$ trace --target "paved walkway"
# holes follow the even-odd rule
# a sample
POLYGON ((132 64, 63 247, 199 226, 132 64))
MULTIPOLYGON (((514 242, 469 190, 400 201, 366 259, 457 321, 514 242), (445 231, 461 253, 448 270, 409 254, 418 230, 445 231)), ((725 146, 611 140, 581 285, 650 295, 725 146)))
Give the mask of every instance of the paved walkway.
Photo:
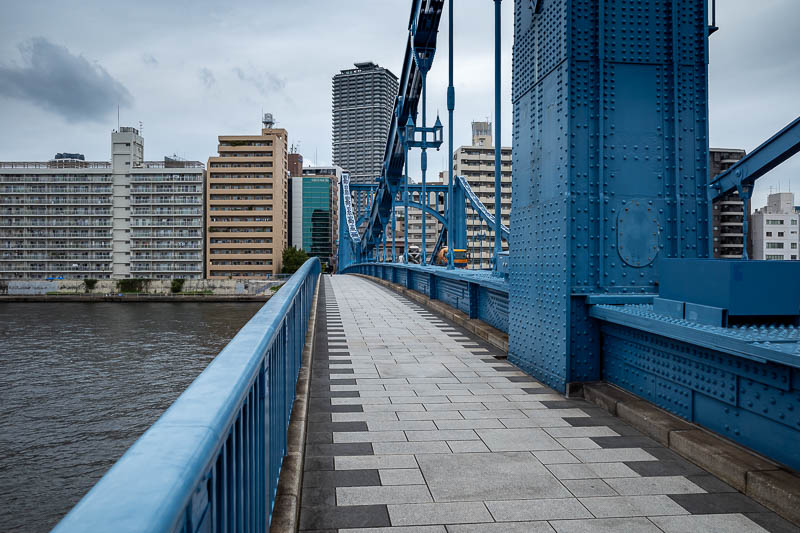
POLYGON ((499 358, 497 352, 403 297, 363 279, 350 276, 325 276, 320 296, 312 375, 300 530, 323 531, 492 532, 665 532, 786 532, 799 530, 778 516, 599 408, 583 401, 568 400, 499 358))

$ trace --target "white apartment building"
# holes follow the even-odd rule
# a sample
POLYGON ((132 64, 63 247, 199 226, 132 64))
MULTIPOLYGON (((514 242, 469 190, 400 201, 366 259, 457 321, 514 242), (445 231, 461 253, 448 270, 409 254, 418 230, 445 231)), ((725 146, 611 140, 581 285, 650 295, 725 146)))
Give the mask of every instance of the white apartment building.
POLYGON ((794 205, 794 193, 775 193, 768 196, 767 206, 755 210, 751 217, 752 259, 773 260, 798 260, 800 244, 800 234, 798 233, 800 225, 800 207, 794 205))
MULTIPOLYGON (((472 146, 460 146, 454 154, 454 174, 465 176, 473 191, 490 212, 494 214, 495 190, 494 178, 495 166, 495 149, 492 141, 491 122, 472 122, 472 146)), ((467 205, 467 237, 469 264, 470 268, 491 269, 494 250, 494 231, 467 205)), ((504 226, 509 226, 512 197, 512 149, 504 146, 501 150, 501 221, 504 226)), ((503 240, 502 247, 504 251, 508 249, 508 243, 503 240)))
POLYGON ((203 278, 203 191, 204 169, 201 163, 168 158, 158 162, 143 161, 143 139, 136 129, 123 127, 112 133, 112 162, 85 161, 81 154, 58 154, 53 160, 45 162, 0 162, 0 279, 42 279, 203 278))

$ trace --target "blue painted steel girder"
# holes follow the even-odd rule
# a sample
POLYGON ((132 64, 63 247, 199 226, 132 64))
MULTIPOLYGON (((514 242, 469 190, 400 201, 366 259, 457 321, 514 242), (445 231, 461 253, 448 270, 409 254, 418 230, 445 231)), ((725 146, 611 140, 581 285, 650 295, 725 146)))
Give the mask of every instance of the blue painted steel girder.
POLYGON ((752 188, 756 180, 792 156, 800 151, 800 117, 798 117, 770 138, 737 162, 730 168, 718 176, 709 186, 709 197, 713 199, 737 190, 747 190, 752 188))
POLYGON ((410 117, 416 117, 419 102, 422 90, 422 74, 414 57, 414 48, 421 49, 435 50, 439 24, 445 0, 414 0, 409 21, 409 36, 400 80, 396 111, 392 116, 384 159, 383 171, 378 189, 370 213, 369 222, 361 242, 361 254, 366 257, 369 249, 380 241, 380 236, 390 219, 393 198, 401 185, 405 160, 405 151, 402 141, 401 132, 410 117))

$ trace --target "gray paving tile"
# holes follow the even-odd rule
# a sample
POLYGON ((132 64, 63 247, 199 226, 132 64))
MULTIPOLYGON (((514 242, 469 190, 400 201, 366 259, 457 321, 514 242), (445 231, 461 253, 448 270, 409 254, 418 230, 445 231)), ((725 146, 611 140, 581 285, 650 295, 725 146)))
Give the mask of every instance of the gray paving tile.
POLYGON ((692 532, 715 533, 766 533, 766 530, 742 514, 711 514, 707 515, 667 516, 650 518, 665 533, 681 533, 692 532))
POLYGON ((381 484, 377 470, 318 470, 305 472, 303 478, 303 488, 332 487, 359 486, 376 486, 381 484))
POLYGON ((507 501, 487 501, 486 505, 497 522, 520 521, 530 521, 568 519, 591 518, 590 512, 575 498, 559 498, 557 499, 515 500, 507 501))
POLYGON ((300 517, 299 528, 305 530, 332 528, 384 527, 391 525, 386 505, 375 505, 373 506, 344 507, 324 506, 303 506, 300 517))
POLYGON ((393 431, 416 430, 435 430, 437 427, 432 420, 421 420, 417 421, 413 420, 405 420, 401 421, 397 420, 375 420, 373 421, 367 421, 365 424, 369 431, 393 431))
POLYGON ((337 505, 340 506, 392 504, 427 503, 433 501, 427 487, 423 485, 398 485, 392 486, 346 487, 337 487, 336 491, 337 505))
POLYGON ((747 517, 771 533, 800 533, 800 527, 790 523, 773 512, 767 512, 763 513, 744 513, 747 517))
POLYGON ((502 428, 504 427, 499 419, 492 418, 488 419, 453 420, 439 420, 434 423, 441 430, 453 430, 476 429, 491 429, 502 428))
POLYGON ((680 476, 659 476, 657 477, 613 478, 608 479, 607 483, 621 495, 645 495, 668 494, 689 494, 706 493, 703 489, 693 483, 684 477, 680 476))
POLYGON ((476 430, 479 436, 490 449, 495 452, 504 451, 560 450, 564 449, 556 441, 541 429, 533 428, 526 428, 522 429, 488 429, 476 430))
POLYGON ((436 412, 425 411, 421 412, 398 412, 396 417, 400 420, 444 420, 463 419, 462 415, 457 411, 438 411, 436 412))
POLYGON ((569 520, 561 520, 551 521, 550 523, 557 533, 663 533, 649 519, 643 518, 617 518, 595 519, 569 520))
POLYGON ((738 492, 736 489, 712 475, 708 474, 702 474, 700 475, 696 475, 686 476, 688 480, 700 487, 707 492, 714 493, 738 492))
POLYGON ((444 441, 437 441, 433 442, 384 442, 372 444, 373 448, 375 454, 441 454, 443 453, 450 454, 451 450, 444 441))
POLYGON ((637 448, 613 448, 609 449, 575 450, 572 453, 582 461, 586 463, 605 462, 647 461, 654 461, 657 459, 644 450, 637 448))
POLYGON ((554 533, 553 528, 545 521, 539 521, 533 522, 530 521, 526 522, 510 522, 498 523, 476 524, 452 525, 447 526, 448 533, 554 533))
POLYGON ((478 440, 478 435, 472 430, 467 429, 465 430, 443 430, 421 431, 406 431, 405 434, 408 441, 420 441, 461 440, 478 440))
POLYGON ((576 497, 605 496, 615 496, 619 493, 616 491, 604 481, 600 479, 580 479, 576 480, 561 480, 562 484, 576 497))
POLYGON ((548 469, 559 479, 584 479, 601 478, 605 479, 610 478, 621 477, 628 478, 637 476, 637 474, 623 463, 593 463, 589 464, 554 464, 548 465, 548 469))
POLYGON ((580 498, 581 503, 597 518, 625 517, 670 515, 689 514, 686 510, 668 497, 663 495, 654 495, 650 496, 639 496, 595 497, 580 498))
POLYGON ((581 462, 568 451, 534 451, 533 454, 539 461, 546 465, 555 464, 578 463, 581 462))
POLYGON ((462 453, 443 456, 418 456, 417 461, 436 502, 477 501, 508 498, 510 494, 519 499, 554 498, 570 497, 570 494, 546 468, 531 454, 522 452, 510 453, 462 453))
POLYGON ((567 438, 556 438, 556 441, 566 449, 569 450, 576 450, 597 449, 601 447, 594 442, 594 441, 586 437, 571 437, 567 438))
POLYGON ((737 492, 735 493, 678 494, 670 495, 671 499, 679 504, 689 512, 693 514, 714 514, 760 512, 765 512, 767 509, 743 494, 737 492))
POLYGON ((455 503, 443 503, 421 504, 391 505, 387 506, 390 519, 392 526, 428 525, 443 524, 461 524, 494 522, 491 515, 484 504, 480 502, 459 502, 455 503))
POLYGON ((339 529, 337 533, 447 533, 447 532, 444 526, 414 526, 410 527, 397 527, 377 528, 339 529))
POLYGON ((446 441, 453 453, 468 453, 491 452, 481 440, 464 440, 460 441, 446 441))
POLYGON ((408 469, 385 469, 379 470, 380 481, 382 485, 412 485, 425 484, 425 481, 419 469, 413 468, 408 469))
POLYGON ((407 468, 417 468, 418 465, 413 455, 368 455, 364 456, 340 456, 334 457, 335 470, 353 470, 376 469, 407 468))
POLYGON ((407 440, 403 431, 359 431, 357 432, 337 432, 333 433, 333 439, 335 443, 373 442, 373 443, 382 442, 392 442, 399 441, 403 442, 407 440))
POLYGON ((442 378, 453 377, 453 375, 443 364, 376 364, 377 370, 381 378, 442 378))
MULTIPOLYGON (((515 419, 513 418, 524 419, 528 417, 521 411, 516 409, 500 410, 487 410, 481 403, 481 408, 477 410, 462 411, 461 414, 464 419, 515 419)), ((458 408, 462 408, 461 404, 458 408)))
POLYGON ((617 433, 610 428, 601 426, 579 427, 570 427, 559 427, 546 429, 547 433, 556 438, 592 437, 600 437, 617 436, 617 433))

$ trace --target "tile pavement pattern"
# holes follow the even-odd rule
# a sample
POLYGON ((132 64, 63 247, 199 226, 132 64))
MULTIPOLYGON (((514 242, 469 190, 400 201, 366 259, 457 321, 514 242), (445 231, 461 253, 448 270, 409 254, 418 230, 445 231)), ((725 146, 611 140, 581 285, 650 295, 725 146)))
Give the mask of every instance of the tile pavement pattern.
POLYGON ((582 533, 587 532, 673 533, 682 532, 798 532, 795 527, 731 487, 607 413, 581 400, 568 400, 499 358, 499 352, 407 299, 365 279, 348 276, 323 276, 315 337, 300 518, 300 531, 457 533, 476 532, 582 533))

